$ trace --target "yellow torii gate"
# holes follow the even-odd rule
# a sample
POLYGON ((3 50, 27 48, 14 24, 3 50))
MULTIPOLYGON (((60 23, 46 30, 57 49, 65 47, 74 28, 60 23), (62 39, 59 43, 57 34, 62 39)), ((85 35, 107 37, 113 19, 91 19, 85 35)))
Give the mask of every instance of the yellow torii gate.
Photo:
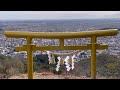
POLYGON ((107 49, 108 47, 108 45, 101 45, 96 43, 97 39, 97 37, 108 36, 112 36, 117 35, 118 31, 117 29, 111 29, 107 30, 97 30, 89 31, 73 32, 28 32, 12 31, 5 31, 4 34, 6 37, 11 38, 26 38, 27 42, 26 45, 21 46, 23 47, 16 47, 16 51, 27 51, 28 67, 28 79, 33 79, 33 54, 32 56, 33 51, 39 50, 43 51, 41 50, 89 50, 90 48, 91 52, 91 79, 96 79, 96 50, 99 49, 107 49), (91 44, 89 44, 82 46, 64 46, 64 39, 70 39, 72 38, 91 38, 91 44), (37 46, 32 44, 32 39, 34 38, 51 39, 59 39, 60 43, 60 45, 58 46, 37 46))

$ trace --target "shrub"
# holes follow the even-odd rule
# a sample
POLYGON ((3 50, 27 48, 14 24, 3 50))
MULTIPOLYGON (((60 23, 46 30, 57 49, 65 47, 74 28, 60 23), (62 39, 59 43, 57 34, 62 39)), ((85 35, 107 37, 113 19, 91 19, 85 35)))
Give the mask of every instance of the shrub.
POLYGON ((59 75, 63 74, 63 71, 62 70, 56 71, 54 68, 53 73, 59 75))
POLYGON ((116 62, 112 62, 114 63, 110 63, 106 64, 106 67, 109 69, 115 69, 119 64, 116 62))
POLYGON ((14 75, 20 73, 24 73, 24 64, 18 59, 6 56, 2 55, 0 55, 0 73, 2 74, 6 74, 4 75, 8 76, 14 75))

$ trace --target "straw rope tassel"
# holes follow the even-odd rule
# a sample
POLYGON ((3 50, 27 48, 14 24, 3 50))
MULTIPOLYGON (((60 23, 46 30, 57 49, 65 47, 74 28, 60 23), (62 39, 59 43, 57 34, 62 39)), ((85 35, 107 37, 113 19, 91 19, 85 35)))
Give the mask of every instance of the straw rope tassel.
POLYGON ((72 56, 70 55, 68 60, 68 64, 72 64, 72 56))
POLYGON ((63 65, 64 64, 64 60, 62 56, 60 56, 60 65, 63 65))
POLYGON ((51 57, 50 64, 55 64, 55 58, 53 54, 51 57))

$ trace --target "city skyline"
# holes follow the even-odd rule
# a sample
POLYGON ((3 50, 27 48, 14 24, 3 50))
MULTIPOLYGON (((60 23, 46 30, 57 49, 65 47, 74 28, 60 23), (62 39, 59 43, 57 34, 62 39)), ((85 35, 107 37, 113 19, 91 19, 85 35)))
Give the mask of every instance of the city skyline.
POLYGON ((110 19, 116 19, 120 18, 120 11, 0 11, 0 20, 51 20, 66 19, 103 19, 101 18, 110 19))

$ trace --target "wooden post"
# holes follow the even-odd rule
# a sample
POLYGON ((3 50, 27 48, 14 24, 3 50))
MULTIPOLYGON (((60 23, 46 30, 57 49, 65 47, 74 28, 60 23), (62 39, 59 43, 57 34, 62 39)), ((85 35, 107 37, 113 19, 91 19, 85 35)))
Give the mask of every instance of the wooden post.
POLYGON ((64 39, 59 39, 60 47, 63 47, 64 45, 64 39))
POLYGON ((96 37, 94 35, 91 39, 91 79, 96 79, 96 37))
POLYGON ((32 48, 32 44, 31 46, 32 42, 32 38, 27 38, 27 46, 28 44, 27 49, 27 53, 28 65, 28 79, 33 79, 33 61, 32 48))

